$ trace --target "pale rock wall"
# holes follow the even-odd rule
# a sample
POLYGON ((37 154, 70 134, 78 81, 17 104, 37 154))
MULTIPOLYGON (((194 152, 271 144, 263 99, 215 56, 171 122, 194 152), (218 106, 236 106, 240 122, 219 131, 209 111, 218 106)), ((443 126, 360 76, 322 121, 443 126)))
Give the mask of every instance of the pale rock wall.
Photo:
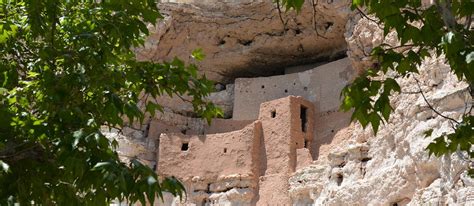
MULTIPOLYGON (((369 128, 363 130, 359 124, 351 124, 352 132, 349 139, 340 143, 331 150, 325 158, 321 158, 314 164, 295 173, 290 180, 290 193, 294 204, 299 205, 304 203, 316 205, 340 205, 349 202, 353 205, 387 205, 397 203, 397 205, 437 205, 441 204, 460 205, 474 205, 474 188, 473 181, 465 175, 466 162, 460 161, 456 154, 446 158, 429 157, 425 148, 430 142, 432 138, 424 138, 424 132, 430 129, 434 129, 432 137, 439 135, 443 132, 453 131, 447 120, 437 115, 429 109, 420 94, 407 93, 419 91, 413 78, 406 79, 398 78, 397 80, 405 93, 394 96, 393 103, 395 111, 388 123, 382 126, 376 137, 369 128)), ((464 102, 469 101, 466 89, 467 85, 459 82, 453 74, 449 73, 449 67, 443 63, 444 59, 431 59, 423 63, 421 75, 416 75, 423 84, 422 88, 430 102, 444 102, 434 106, 445 115, 458 119, 464 110, 465 106, 464 102), (434 77, 430 74, 434 69, 441 76, 436 86, 430 84, 434 77)))
POLYGON ((118 146, 117 151, 119 156, 123 161, 128 163, 132 159, 139 159, 143 163, 152 168, 156 168, 156 149, 155 149, 158 144, 157 138, 145 138, 138 136, 135 138, 131 137, 131 134, 127 135, 121 134, 115 129, 103 128, 103 132, 106 137, 110 139, 114 139, 118 142, 118 146))
POLYGON ((373 48, 383 43, 394 46, 398 45, 398 41, 396 39, 396 32, 390 32, 384 39, 382 27, 375 19, 377 18, 373 16, 368 17, 371 19, 361 17, 360 15, 355 15, 347 22, 345 34, 345 39, 347 43, 348 50, 347 53, 348 57, 351 61, 352 67, 359 73, 364 71, 368 68, 373 66, 374 62, 372 58, 370 57, 372 49, 373 48))
MULTIPOLYGON (((155 102, 159 104, 167 110, 172 112, 186 116, 196 116, 192 104, 189 102, 193 99, 188 96, 181 96, 183 97, 173 96, 171 97, 167 95, 163 95, 155 99, 155 102)), ((206 97, 206 100, 211 102, 223 110, 224 118, 228 118, 232 117, 234 92, 234 84, 227 84, 223 90, 210 93, 210 95, 206 97)))
MULTIPOLYGON (((370 127, 363 130, 359 124, 352 124, 348 127, 338 131, 328 150, 320 154, 319 159, 312 165, 297 171, 290 179, 290 195, 294 205, 344 205, 348 203, 354 205, 474 205, 474 185, 472 179, 466 176, 466 162, 460 159, 458 155, 445 156, 441 158, 430 157, 425 149, 433 138, 445 132, 452 132, 451 124, 444 118, 437 115, 429 108, 419 92, 420 90, 413 76, 409 78, 396 78, 402 89, 402 93, 394 95, 391 102, 395 110, 389 122, 382 126, 375 137, 370 127), (424 132, 433 128, 432 137, 424 138, 424 132)), ((456 78, 450 71, 449 66, 445 64, 445 58, 426 59, 420 68, 420 74, 414 76, 421 81, 421 88, 430 103, 444 115, 458 120, 472 100, 467 93, 467 85, 456 78)), ((362 19, 354 27, 357 31, 348 40, 350 51, 349 56, 353 62, 354 67, 367 65, 364 60, 370 63, 370 59, 358 59, 350 55, 364 49, 370 53, 371 47, 378 44, 380 32, 376 30, 372 22, 366 19, 362 19)), ((389 35, 383 42, 396 42, 393 35, 389 35)), ((393 73, 388 76, 395 77, 393 73)))

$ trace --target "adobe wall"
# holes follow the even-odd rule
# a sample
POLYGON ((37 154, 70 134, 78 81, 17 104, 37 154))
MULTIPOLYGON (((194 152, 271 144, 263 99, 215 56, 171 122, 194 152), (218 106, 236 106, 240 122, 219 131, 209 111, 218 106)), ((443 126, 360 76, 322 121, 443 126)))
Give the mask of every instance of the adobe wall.
MULTIPOLYGON (((263 103, 260 108, 259 119, 240 130, 231 132, 203 135, 162 134, 160 138, 157 170, 160 176, 175 176, 184 183, 188 195, 185 203, 220 205, 224 204, 259 205, 266 205, 276 201, 284 205, 290 204, 288 192, 289 186, 288 181, 289 177, 297 168, 310 163, 312 159, 309 153, 313 139, 314 105, 301 97, 289 96, 284 98, 263 103)), ((219 127, 219 123, 228 129, 231 121, 222 120, 216 121, 215 127, 219 127)), ((240 124, 249 123, 245 120, 238 121, 231 120, 240 124)), ((165 205, 176 200, 166 200, 165 205)))
POLYGON ((217 179, 218 177, 236 174, 252 174, 252 152, 256 152, 253 147, 255 125, 251 124, 243 129, 233 132, 208 135, 196 135, 190 136, 179 134, 162 134, 160 140, 158 170, 161 175, 168 176, 174 176, 183 179, 191 179, 196 176, 207 179, 217 179), (188 143, 188 149, 184 151, 181 149, 184 143, 188 143))
POLYGON ((253 120, 244 120, 222 119, 217 118, 213 119, 210 126, 205 119, 188 117, 182 115, 167 111, 166 111, 162 113, 157 113, 153 119, 149 122, 149 126, 145 125, 140 126, 143 131, 148 130, 147 137, 154 137, 158 138, 161 133, 180 133, 188 135, 199 135, 221 133, 229 132, 238 130, 242 129, 249 124, 253 122, 253 120))
POLYGON ((278 76, 254 78, 240 78, 235 80, 234 102, 233 119, 237 120, 248 119, 257 119, 261 103, 284 97, 291 95, 300 96, 314 104, 315 111, 313 116, 314 122, 314 137, 311 146, 312 147, 311 154, 313 159, 318 159, 320 152, 324 152, 332 141, 335 134, 342 128, 347 127, 350 123, 350 113, 344 113, 339 111, 340 99, 340 93, 343 87, 353 79, 355 74, 348 59, 344 58, 315 68, 307 71, 278 76))
POLYGON ((259 112, 259 119, 262 123, 264 142, 266 146, 266 164, 270 166, 264 172, 265 175, 280 173, 291 173, 295 171, 297 162, 296 149, 307 148, 309 149, 312 141, 313 141, 314 107, 311 102, 305 100, 301 97, 290 96, 288 97, 262 103, 259 112), (304 115, 306 119, 304 125, 302 124, 301 109, 303 106, 306 110, 304 115))
POLYGON ((312 103, 303 99, 302 97, 288 96, 288 97, 262 103, 260 107, 259 115, 259 119, 262 123, 262 127, 264 146, 262 150, 263 160, 263 164, 262 176, 259 180, 259 197, 257 205, 265 205, 269 203, 277 202, 283 205, 291 205, 288 193, 288 183, 289 175, 296 171, 297 165, 303 165, 312 160, 309 151, 311 143, 313 139, 314 111, 314 107, 312 103), (297 152, 298 149, 303 149, 308 148, 301 152, 297 152), (297 156, 300 156, 300 161, 297 156))
MULTIPOLYGON (((205 135, 161 134, 158 158, 159 156, 157 172, 161 177, 174 176, 184 183, 187 193, 187 202, 201 204, 216 202, 224 203, 229 202, 235 203, 240 201, 242 205, 248 205, 255 200, 257 192, 258 177, 260 176, 261 164, 260 158, 261 142, 261 123, 257 121, 240 130, 233 132, 205 135), (187 143, 187 148, 183 150, 183 143, 187 143)), ((173 200, 168 200, 162 205, 170 205, 173 200)))
POLYGON ((204 127, 204 133, 207 134, 211 134, 222 133, 240 130, 242 129, 253 122, 253 120, 243 120, 223 119, 213 119, 211 125, 206 124, 204 127))
POLYGON ((301 96, 314 104, 318 112, 332 111, 338 109, 340 101, 340 92, 344 86, 348 84, 354 75, 348 58, 344 58, 303 72, 277 76, 252 78, 238 78, 235 82, 234 98, 233 119, 238 120, 242 120, 257 119, 260 106, 261 103, 285 97, 290 95, 301 96))

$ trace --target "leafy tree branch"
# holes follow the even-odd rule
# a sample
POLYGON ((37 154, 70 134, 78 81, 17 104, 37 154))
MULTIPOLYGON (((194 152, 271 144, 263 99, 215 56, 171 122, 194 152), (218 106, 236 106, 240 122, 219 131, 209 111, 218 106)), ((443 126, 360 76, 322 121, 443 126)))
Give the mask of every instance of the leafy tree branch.
MULTIPOLYGON (((107 1, 63 1, 57 0, 35 1, 19 1, 5 0, 0 2, 0 176, 0 205, 11 205, 15 203, 45 205, 105 205, 114 200, 126 200, 131 203, 139 202, 143 205, 154 202, 156 197, 162 198, 162 192, 167 191, 175 195, 183 195, 184 186, 174 179, 160 180, 155 171, 135 159, 128 163, 121 162, 116 151, 117 141, 106 138, 102 130, 104 126, 120 129, 134 122, 144 122, 145 113, 153 114, 161 109, 160 105, 148 100, 148 97, 156 98, 162 95, 187 95, 197 114, 208 120, 222 112, 205 98, 214 88, 213 83, 197 73, 197 67, 177 59, 165 63, 138 62, 132 49, 143 45, 148 31, 147 24, 154 24, 161 16, 154 0, 107 1)), ((204 56, 195 51, 192 56, 198 61, 204 56)))

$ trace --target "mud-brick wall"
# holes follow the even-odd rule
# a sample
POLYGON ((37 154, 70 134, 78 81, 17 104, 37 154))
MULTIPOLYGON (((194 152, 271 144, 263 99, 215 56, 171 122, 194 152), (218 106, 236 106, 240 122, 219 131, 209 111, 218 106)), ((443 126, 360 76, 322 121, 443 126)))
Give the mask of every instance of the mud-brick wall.
MULTIPOLYGON (((290 200, 288 197, 288 181, 289 175, 295 171, 298 164, 297 153, 297 149, 303 148, 310 145, 305 145, 305 142, 312 142, 313 120, 312 120, 314 109, 312 103, 306 101, 301 97, 290 96, 288 97, 266 102, 261 105, 259 119, 262 123, 264 144, 263 143, 262 154, 262 176, 259 180, 259 199, 256 205, 264 205, 277 202, 282 205, 290 205, 290 200)), ((309 150, 299 151, 302 155, 305 151, 309 156, 309 150)))
POLYGON ((254 78, 239 78, 235 80, 233 120, 242 120, 257 119, 260 106, 261 103, 288 96, 290 95, 301 96, 315 104, 316 110, 321 112, 334 110, 339 107, 340 99, 339 95, 342 88, 353 78, 353 71, 347 58, 339 60, 303 72, 277 76, 254 78))
POLYGON ((240 78, 235 80, 233 120, 257 119, 259 113, 260 105, 265 102, 291 95, 300 96, 314 104, 314 136, 312 144, 312 154, 313 159, 317 159, 321 151, 325 149, 324 146, 330 143, 338 130, 347 126, 350 121, 350 114, 339 112, 340 98, 340 93, 343 87, 349 83, 354 77, 355 73, 350 64, 349 60, 345 58, 302 72, 278 76, 254 78, 240 78))
POLYGON ((254 141, 259 141, 259 138, 254 138, 255 123, 250 125, 241 130, 232 132, 207 135, 201 135, 187 136, 180 134, 162 134, 160 139, 158 171, 161 175, 168 176, 172 175, 182 180, 186 180, 198 176, 203 179, 214 180, 219 177, 237 174, 248 174, 254 176, 252 168, 252 156, 254 152, 258 152, 254 145, 254 141))

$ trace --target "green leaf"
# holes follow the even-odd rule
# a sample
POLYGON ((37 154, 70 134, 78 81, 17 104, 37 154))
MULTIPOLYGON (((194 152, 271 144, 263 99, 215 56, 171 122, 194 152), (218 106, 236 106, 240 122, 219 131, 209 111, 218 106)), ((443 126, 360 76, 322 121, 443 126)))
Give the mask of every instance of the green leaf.
POLYGON ((427 147, 430 156, 434 154, 434 155, 438 157, 448 152, 447 145, 444 139, 444 136, 440 136, 435 139, 434 142, 430 143, 427 147))
POLYGON ((350 8, 354 9, 358 7, 362 7, 363 5, 363 0, 352 0, 352 7, 350 8))
POLYGON ((376 113, 371 113, 369 117, 369 121, 371 124, 375 135, 376 134, 377 134, 380 124, 381 120, 380 116, 376 113))
POLYGON ((433 130, 434 129, 428 129, 430 130, 426 130, 424 133, 423 131, 424 137, 431 137, 433 130))
POLYGON ((202 61, 205 57, 205 56, 201 48, 199 48, 192 51, 192 58, 196 59, 198 61, 202 61))

